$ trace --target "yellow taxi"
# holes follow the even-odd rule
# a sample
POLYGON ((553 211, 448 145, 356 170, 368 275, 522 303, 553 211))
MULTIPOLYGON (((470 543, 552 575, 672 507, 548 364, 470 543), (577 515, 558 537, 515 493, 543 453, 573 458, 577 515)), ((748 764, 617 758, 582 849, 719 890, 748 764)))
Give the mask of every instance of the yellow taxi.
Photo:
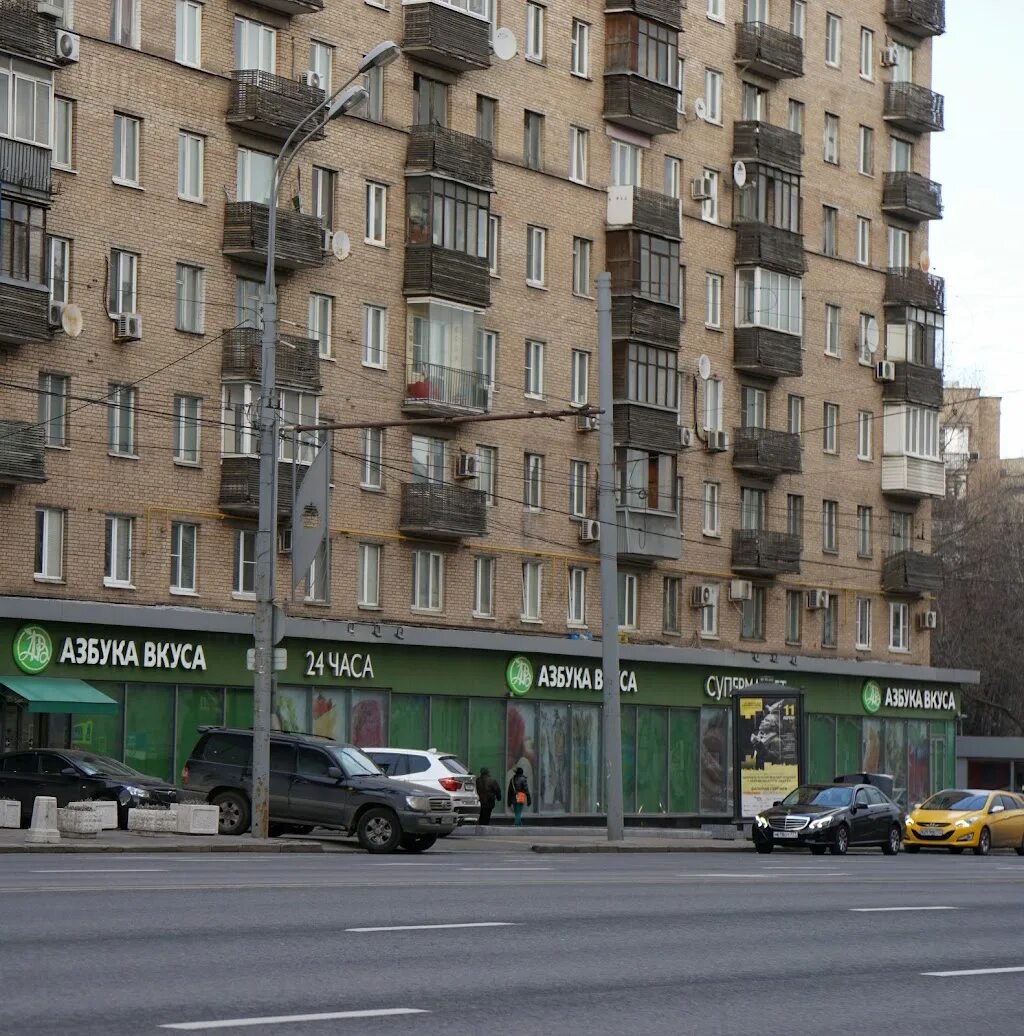
POLYGON ((906 817, 903 847, 906 852, 915 853, 922 847, 947 849, 952 853, 961 853, 969 847, 975 855, 987 855, 992 848, 1014 848, 1018 855, 1024 856, 1024 797, 1013 792, 963 789, 946 789, 916 805, 906 817))

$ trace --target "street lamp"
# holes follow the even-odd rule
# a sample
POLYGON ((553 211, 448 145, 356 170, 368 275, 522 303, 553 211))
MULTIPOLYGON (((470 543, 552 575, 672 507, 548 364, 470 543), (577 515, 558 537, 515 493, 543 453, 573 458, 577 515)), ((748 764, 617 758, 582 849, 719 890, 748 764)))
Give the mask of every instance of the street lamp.
POLYGON ((279 418, 276 390, 277 299, 275 271, 277 204, 281 182, 298 153, 328 120, 346 114, 365 99, 367 90, 352 83, 372 69, 386 66, 398 58, 401 49, 392 41, 383 41, 364 56, 353 75, 294 127, 273 163, 269 199, 266 264, 263 297, 263 325, 261 345, 261 386, 258 406, 259 466, 258 526, 256 542, 256 602, 254 620, 254 672, 251 834, 258 838, 267 838, 269 817, 269 738, 273 683, 273 658, 275 641, 275 555, 277 532, 277 455, 279 431, 279 418))

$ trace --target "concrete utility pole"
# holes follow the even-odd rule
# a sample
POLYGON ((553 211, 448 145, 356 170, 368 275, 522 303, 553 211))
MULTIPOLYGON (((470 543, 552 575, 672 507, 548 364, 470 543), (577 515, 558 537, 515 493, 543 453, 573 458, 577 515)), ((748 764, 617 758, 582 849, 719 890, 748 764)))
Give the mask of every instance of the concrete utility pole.
POLYGON ((602 618, 603 724, 606 763, 607 833, 608 841, 621 841, 624 837, 617 597, 617 527, 616 522, 613 405, 611 298, 611 277, 606 271, 596 276, 598 331, 599 408, 602 413, 599 423, 598 510, 600 526, 600 586, 602 618))

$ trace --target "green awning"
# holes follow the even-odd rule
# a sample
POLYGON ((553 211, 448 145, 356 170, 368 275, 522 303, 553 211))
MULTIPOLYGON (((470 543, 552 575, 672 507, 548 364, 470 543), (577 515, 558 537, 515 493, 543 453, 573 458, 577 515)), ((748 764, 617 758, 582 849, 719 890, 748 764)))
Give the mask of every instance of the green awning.
POLYGON ((28 713, 80 713, 94 715, 116 715, 118 710, 117 702, 82 680, 54 678, 38 676, 0 677, 0 684, 19 697, 28 713))

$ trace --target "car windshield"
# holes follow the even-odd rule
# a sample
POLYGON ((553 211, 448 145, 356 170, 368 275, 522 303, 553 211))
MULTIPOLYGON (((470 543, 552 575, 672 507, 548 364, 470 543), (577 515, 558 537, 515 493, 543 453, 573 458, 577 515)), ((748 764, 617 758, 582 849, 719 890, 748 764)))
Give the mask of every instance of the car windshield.
POLYGON ((359 776, 382 775, 383 771, 364 753, 359 749, 353 746, 331 746, 326 749, 336 761, 346 775, 350 777, 359 776))
POLYGON ((88 776, 132 777, 139 778, 145 776, 138 771, 125 764, 110 758, 91 754, 77 754, 70 757, 88 776))
POLYGON ((853 789, 849 787, 839 786, 802 786, 793 791, 782 800, 782 806, 805 805, 812 805, 837 808, 849 805, 852 799, 853 789))
POLYGON ((988 799, 988 794, 979 794, 961 790, 944 790, 927 799, 919 808, 923 810, 973 811, 983 809, 988 799))

